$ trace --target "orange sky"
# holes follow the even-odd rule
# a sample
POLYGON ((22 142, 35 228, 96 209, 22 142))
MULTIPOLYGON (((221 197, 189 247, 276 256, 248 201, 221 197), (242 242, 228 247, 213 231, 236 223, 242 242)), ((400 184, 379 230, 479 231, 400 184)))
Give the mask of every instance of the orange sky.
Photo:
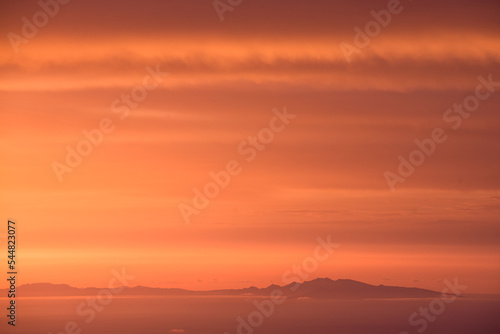
MULTIPOLYGON (((47 282, 84 286, 105 286, 114 268, 124 267, 141 285, 203 289, 281 284, 281 273, 313 253, 317 237, 330 235, 341 246, 311 277, 351 278, 374 284, 413 286, 442 290, 442 280, 458 277, 470 292, 500 292, 500 226, 499 91, 492 94, 456 131, 443 121, 444 112, 474 92, 480 75, 500 82, 500 5, 497 1, 461 2, 422 0, 402 3, 404 10, 348 64, 338 44, 353 43, 355 25, 361 27, 371 20, 370 11, 386 9, 388 1, 319 1, 313 2, 245 1, 220 21, 210 1, 73 1, 69 2, 16 53, 6 36, 10 31, 20 35, 23 16, 31 18, 40 8, 36 1, 1 4, 0 43, 0 151, 1 217, 18 221, 20 283, 47 282), (399 155, 407 156, 415 147, 414 140, 427 138, 436 127, 445 129, 449 137, 408 179, 391 193, 383 174, 397 169, 399 155), (241 163, 242 172, 187 226, 177 206, 192 202, 194 187, 201 188, 211 180, 207 173, 222 170, 231 159, 241 163), (115 127, 81 164, 59 182, 51 166, 54 161, 64 163, 67 145, 74 147, 85 138, 81 131, 95 129, 103 118, 109 118, 115 127), (238 153, 238 144, 268 126, 275 109, 297 115, 251 163, 238 153), (148 66, 169 73, 123 121, 111 108, 112 102, 142 83, 148 66)), ((5 245, 5 234, 0 234, 1 245, 5 245)))

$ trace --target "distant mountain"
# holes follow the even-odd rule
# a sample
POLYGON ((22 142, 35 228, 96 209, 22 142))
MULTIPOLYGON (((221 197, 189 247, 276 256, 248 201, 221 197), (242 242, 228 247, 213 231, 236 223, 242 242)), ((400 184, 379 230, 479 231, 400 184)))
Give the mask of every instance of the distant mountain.
MULTIPOLYGON (((337 299, 354 298, 429 298, 442 296, 440 292, 411 287, 386 286, 382 285, 376 286, 348 279, 344 279, 332 280, 328 278, 319 278, 314 280, 304 282, 296 289, 295 293, 291 293, 291 296, 301 297, 337 299)), ((290 291, 293 283, 288 286, 290 291)))
MULTIPOLYGON (((269 296, 273 290, 280 289, 285 296, 293 298, 338 299, 386 298, 430 298, 442 296, 440 292, 417 288, 399 287, 394 286, 372 285, 348 279, 332 280, 328 278, 320 278, 300 283, 294 282, 285 286, 271 285, 265 288, 252 287, 241 289, 232 289, 201 291, 194 291, 182 289, 166 288, 154 288, 141 286, 129 287, 124 287, 119 294, 123 296, 189 296, 230 295, 234 296, 241 295, 269 296)), ((64 284, 37 283, 18 286, 17 297, 65 296, 94 296, 102 289, 98 288, 77 288, 64 284)), ((0 289, 0 296, 7 296, 7 289, 0 289)))

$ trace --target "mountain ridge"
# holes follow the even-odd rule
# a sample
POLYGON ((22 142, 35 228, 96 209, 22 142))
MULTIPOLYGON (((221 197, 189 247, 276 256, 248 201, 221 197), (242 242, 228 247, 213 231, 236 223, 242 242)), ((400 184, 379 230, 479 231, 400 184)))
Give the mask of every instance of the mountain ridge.
MULTIPOLYGON (((200 291, 177 288, 157 288, 138 285, 133 287, 116 287, 120 290, 119 294, 125 296, 208 296, 213 295, 236 296, 241 295, 268 296, 276 289, 282 290, 284 296, 295 298, 336 299, 394 298, 421 298, 440 297, 443 293, 414 287, 405 287, 378 285, 373 285, 349 279, 341 279, 333 280, 329 278, 317 278, 303 283, 293 282, 283 286, 272 284, 263 288, 252 286, 240 289, 224 289, 200 291)), ((79 288, 73 287, 67 284, 37 283, 20 285, 17 289, 17 296, 24 297, 92 296, 104 289, 95 287, 79 288)), ((9 289, 0 289, 0 296, 6 296, 9 289)))

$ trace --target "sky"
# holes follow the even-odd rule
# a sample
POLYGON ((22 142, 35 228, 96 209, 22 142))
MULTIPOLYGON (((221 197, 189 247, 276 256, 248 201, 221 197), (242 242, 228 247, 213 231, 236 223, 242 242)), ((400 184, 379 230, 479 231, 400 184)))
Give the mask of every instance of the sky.
MULTIPOLYGON (((105 286, 117 268, 135 276, 135 285, 188 288, 200 290, 283 284, 282 274, 314 254, 318 236, 341 245, 307 277, 349 278, 373 284, 415 286, 442 291, 444 279, 458 279, 472 293, 500 293, 500 199, 499 154, 500 50, 500 4, 496 1, 400 1, 308 1, 246 0, 219 15, 212 1, 74 1, 46 8, 54 15, 43 15, 37 1, 3 2, 0 7, 0 151, 1 216, 5 226, 9 218, 17 222, 19 283, 63 283, 78 287, 105 286), (386 172, 397 175, 401 156, 408 161, 417 143, 433 137, 434 129, 442 130, 434 149, 404 181, 389 185, 386 172), (213 181, 210 173, 223 171, 234 160, 239 170, 202 210, 193 206, 194 193, 213 181), (388 13, 388 6, 394 10, 388 23, 357 47, 355 36, 375 20, 371 11, 388 13), (473 112, 460 114, 448 109, 474 99, 479 84, 482 98, 473 112), (91 152, 73 167, 67 165, 67 152, 78 147, 91 152), (101 129, 90 149, 83 143, 94 129, 101 129), (267 140, 251 148, 252 137, 267 140), (341 45, 357 48, 347 56, 341 45), (190 207, 188 223, 181 208, 190 207), (269 131, 273 124, 281 124, 278 131, 269 131)), ((5 247, 6 227, 1 229, 0 242, 5 247)))

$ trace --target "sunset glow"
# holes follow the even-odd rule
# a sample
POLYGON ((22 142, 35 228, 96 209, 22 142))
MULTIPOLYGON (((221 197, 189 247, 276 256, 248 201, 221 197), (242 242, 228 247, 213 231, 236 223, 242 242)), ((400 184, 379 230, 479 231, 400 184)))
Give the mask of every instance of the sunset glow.
MULTIPOLYGON (((330 237, 341 247, 309 277, 349 278, 376 285, 416 286, 441 291, 443 279, 459 277, 470 293, 500 293, 500 173, 500 116, 500 2, 494 1, 462 2, 402 1, 403 10, 348 62, 339 44, 354 44, 355 30, 373 19, 369 11, 386 9, 388 1, 244 1, 220 21, 211 1, 71 1, 65 5, 27 42, 13 46, 7 33, 22 34, 23 16, 31 18, 40 8, 37 2, 3 2, 0 47, 0 149, 1 217, 18 223, 19 284, 44 282, 68 284, 75 287, 106 286, 112 270, 122 268, 135 277, 134 285, 202 290, 282 284, 282 273, 314 252, 317 237, 330 237), (399 155, 408 161, 419 140, 429 139, 437 127, 447 136, 404 181, 389 187, 384 172, 398 173, 399 155), (229 161, 236 161, 241 169, 220 192, 186 222, 178 206, 183 203, 192 207, 196 192, 215 180, 208 174, 227 170, 229 161), (68 165, 68 147, 76 152, 94 129, 101 129, 89 151, 74 168, 68 165), (479 93, 483 98, 474 112, 446 111, 479 93), (66 166, 71 170, 58 174, 53 162, 66 166), (283 130, 260 133, 272 123, 283 130), (270 121, 279 113, 296 116, 270 121), (109 120, 104 133, 101 124, 104 118, 109 120), (261 138, 273 135, 264 145, 261 138), (252 136, 261 143, 252 146, 252 136)), ((7 244, 2 226, 1 245, 7 244)), ((8 287, 3 279, 0 288, 8 287)))

